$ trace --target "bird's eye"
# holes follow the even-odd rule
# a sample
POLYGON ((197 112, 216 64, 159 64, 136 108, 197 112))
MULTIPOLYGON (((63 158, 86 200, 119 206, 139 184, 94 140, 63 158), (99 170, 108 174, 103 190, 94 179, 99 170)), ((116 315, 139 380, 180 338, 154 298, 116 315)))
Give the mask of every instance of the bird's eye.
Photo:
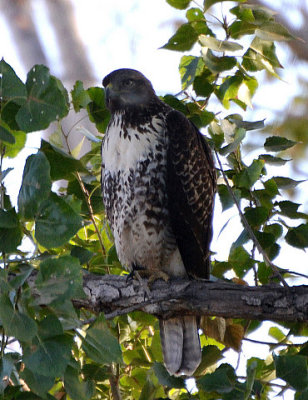
POLYGON ((126 79, 122 81, 122 84, 124 88, 129 88, 133 86, 134 82, 132 79, 126 79))

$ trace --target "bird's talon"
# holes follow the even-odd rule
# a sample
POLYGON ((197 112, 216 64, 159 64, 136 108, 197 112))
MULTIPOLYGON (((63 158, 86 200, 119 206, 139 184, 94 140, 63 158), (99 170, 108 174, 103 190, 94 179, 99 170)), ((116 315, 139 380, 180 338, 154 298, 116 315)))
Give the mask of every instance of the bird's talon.
POLYGON ((166 283, 169 282, 170 278, 170 276, 164 272, 162 271, 158 271, 150 276, 148 282, 148 286, 151 287, 154 283, 156 281, 160 279, 164 280, 166 283))

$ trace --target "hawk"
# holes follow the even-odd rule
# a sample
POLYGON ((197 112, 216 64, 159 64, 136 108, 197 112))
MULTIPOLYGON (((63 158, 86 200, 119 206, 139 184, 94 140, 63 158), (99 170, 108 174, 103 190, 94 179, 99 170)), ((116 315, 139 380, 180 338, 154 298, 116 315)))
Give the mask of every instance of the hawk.
MULTIPOLYGON (((212 236, 212 217, 216 179, 213 161, 210 148, 194 124, 189 121, 182 113, 173 109, 158 98, 149 80, 138 71, 130 69, 121 69, 111 72, 102 80, 106 91, 106 104, 112 114, 102 145, 102 190, 107 218, 114 236, 116 250, 121 264, 129 271, 144 270, 149 277, 166 275, 171 278, 209 278, 210 263, 209 256, 209 247, 212 236)), ((182 316, 160 320, 160 334, 165 366, 171 375, 192 375, 201 361, 201 352, 197 316, 182 316)))

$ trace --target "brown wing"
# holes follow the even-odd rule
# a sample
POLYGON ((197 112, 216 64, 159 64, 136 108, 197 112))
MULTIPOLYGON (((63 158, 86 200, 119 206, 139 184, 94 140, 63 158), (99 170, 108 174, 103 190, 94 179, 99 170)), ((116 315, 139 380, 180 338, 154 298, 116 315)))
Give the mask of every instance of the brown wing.
POLYGON ((209 278, 210 269, 209 248, 212 235, 212 220, 216 178, 213 159, 210 148, 196 127, 180 112, 173 110, 166 116, 166 123, 167 135, 169 140, 167 162, 167 180, 168 202, 171 224, 188 276, 209 278))

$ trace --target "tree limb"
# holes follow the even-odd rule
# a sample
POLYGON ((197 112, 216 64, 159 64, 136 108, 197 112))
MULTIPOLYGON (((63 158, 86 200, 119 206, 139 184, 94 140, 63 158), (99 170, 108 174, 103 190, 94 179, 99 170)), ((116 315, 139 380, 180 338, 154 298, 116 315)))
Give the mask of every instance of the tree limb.
POLYGON ((114 275, 99 276, 86 273, 83 284, 86 295, 85 299, 74 299, 73 304, 77 307, 105 313, 106 318, 112 318, 136 310, 140 310, 166 319, 171 316, 187 314, 194 315, 208 315, 229 318, 237 318, 261 320, 290 321, 308 321, 308 286, 304 285, 285 288, 278 285, 267 285, 259 287, 253 287, 224 282, 214 282, 203 280, 176 280, 165 282, 160 280, 155 282, 151 287, 151 298, 145 298, 145 294, 139 283, 134 280, 128 282, 125 277, 114 275))

